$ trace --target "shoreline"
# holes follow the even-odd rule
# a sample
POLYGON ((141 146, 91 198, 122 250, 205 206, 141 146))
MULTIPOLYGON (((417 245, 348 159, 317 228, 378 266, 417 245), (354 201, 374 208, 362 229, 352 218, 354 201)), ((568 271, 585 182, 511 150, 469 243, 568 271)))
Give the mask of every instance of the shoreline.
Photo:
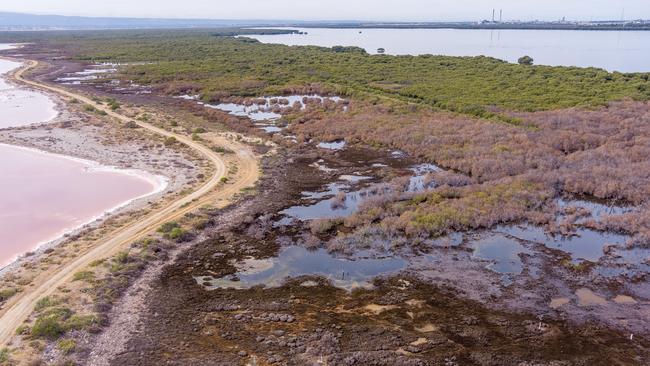
POLYGON ((98 162, 77 157, 53 153, 30 147, 8 144, 0 142, 0 146, 4 146, 31 152, 47 156, 51 156, 76 162, 85 165, 87 170, 93 172, 105 172, 126 175, 143 179, 152 185, 153 189, 147 193, 127 200, 106 209, 99 214, 89 218, 82 223, 74 227, 67 227, 56 233, 50 238, 37 243, 28 250, 16 256, 10 260, 4 263, 0 263, 0 276, 11 270, 12 267, 23 259, 34 257, 30 253, 38 254, 42 251, 55 247, 63 242, 70 236, 78 233, 85 229, 99 227, 109 218, 116 214, 134 209, 140 206, 138 201, 155 196, 165 191, 169 184, 169 179, 166 177, 135 169, 122 169, 118 167, 104 165, 98 162))
POLYGON ((0 80, 5 83, 8 88, 4 89, 0 89, 0 93, 25 93, 42 96, 48 100, 50 104, 46 106, 48 114, 46 118, 33 122, 26 122, 8 126, 0 127, 0 130, 22 127, 26 127, 40 124, 53 123, 62 115, 62 107, 57 99, 52 97, 49 93, 46 93, 30 87, 22 85, 14 80, 13 76, 16 71, 25 66, 25 62, 20 60, 14 59, 0 55, 0 61, 8 62, 16 65, 16 66, 0 74, 0 80))
MULTIPOLYGON (((170 185, 170 179, 162 175, 152 173, 142 169, 127 169, 114 165, 105 164, 98 161, 80 157, 70 154, 57 153, 36 147, 21 144, 9 143, 0 140, 0 146, 27 151, 34 153, 69 160, 83 165, 86 170, 93 172, 104 172, 137 177, 152 185, 152 190, 145 194, 131 198, 116 205, 105 209, 99 214, 84 220, 80 225, 63 228, 49 238, 39 242, 5 262, 0 262, 0 277, 13 271, 31 259, 36 261, 47 250, 58 246, 65 242, 69 237, 88 229, 95 229, 104 224, 106 220, 116 215, 143 207, 149 199, 159 197, 170 185)), ((46 127, 54 124, 67 117, 69 113, 67 106, 61 99, 53 96, 49 93, 21 85, 14 80, 14 72, 25 65, 24 61, 17 60, 0 55, 0 59, 19 64, 18 66, 0 75, 1 79, 18 90, 26 90, 46 96, 53 104, 53 115, 47 120, 1 128, 0 131, 7 132, 28 128, 46 127)), ((6 49, 18 48, 15 44, 6 49)))

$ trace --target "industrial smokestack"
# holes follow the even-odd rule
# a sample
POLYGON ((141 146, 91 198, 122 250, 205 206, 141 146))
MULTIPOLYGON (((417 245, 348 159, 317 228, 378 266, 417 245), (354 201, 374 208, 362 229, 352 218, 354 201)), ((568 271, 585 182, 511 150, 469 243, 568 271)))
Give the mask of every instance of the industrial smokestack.
POLYGON ((495 9, 493 9, 492 16, 492 21, 494 24, 495 20, 495 9))
POLYGON ((503 10, 501 8, 500 13, 499 20, 500 24, 502 21, 503 10))

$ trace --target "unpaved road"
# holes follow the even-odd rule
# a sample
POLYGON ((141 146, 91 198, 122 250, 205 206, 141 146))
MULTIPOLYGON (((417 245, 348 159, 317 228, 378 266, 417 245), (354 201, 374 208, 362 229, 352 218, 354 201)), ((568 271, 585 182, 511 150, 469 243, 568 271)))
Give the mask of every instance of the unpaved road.
POLYGON ((243 188, 254 184, 259 174, 257 161, 253 155, 243 147, 226 139, 220 141, 225 147, 236 151, 239 162, 239 179, 217 190, 216 189, 221 183, 221 178, 226 176, 227 168, 221 157, 210 149, 184 136, 173 133, 144 122, 134 120, 111 110, 108 106, 100 105, 86 97, 64 89, 28 80, 23 77, 24 73, 38 65, 38 61, 28 61, 26 65, 14 74, 14 78, 18 81, 36 88, 46 90, 67 97, 76 99, 105 112, 110 116, 124 122, 133 121, 143 128, 166 137, 171 137, 200 153, 215 165, 215 172, 211 179, 191 193, 171 203, 165 207, 154 211, 136 222, 116 230, 99 241, 88 251, 82 253, 71 262, 42 274, 33 281, 33 285, 27 288, 12 298, 0 312, 0 347, 8 344, 16 328, 28 318, 38 300, 55 292, 58 287, 71 280, 74 273, 84 269, 93 261, 107 257, 118 252, 124 247, 153 231, 166 222, 174 220, 189 212, 209 203, 220 202, 224 204, 243 188))

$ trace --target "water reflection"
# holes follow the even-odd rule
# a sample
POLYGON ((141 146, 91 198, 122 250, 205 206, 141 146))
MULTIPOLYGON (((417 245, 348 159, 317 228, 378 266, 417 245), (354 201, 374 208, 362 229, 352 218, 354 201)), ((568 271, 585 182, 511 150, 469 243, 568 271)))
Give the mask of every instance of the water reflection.
POLYGON ((532 255, 533 253, 516 240, 512 239, 500 234, 495 234, 480 239, 471 243, 474 248, 473 256, 485 260, 492 261, 488 268, 502 274, 513 274, 517 275, 521 273, 523 269, 523 265, 520 256, 523 254, 532 255))
POLYGON ((268 287, 277 287, 282 285, 287 278, 303 276, 319 276, 330 280, 335 286, 349 290, 354 288, 365 287, 371 287, 370 280, 376 276, 394 273, 406 268, 406 261, 400 258, 392 258, 372 259, 362 258, 351 260, 335 258, 324 249, 310 251, 302 247, 294 246, 282 250, 278 257, 264 260, 244 261, 238 265, 239 272, 232 276, 216 279, 211 276, 203 276, 195 277, 196 282, 208 289, 228 288, 245 289, 260 285, 268 287))
POLYGON ((650 39, 645 31, 597 31, 537 30, 500 30, 496 32, 492 30, 430 29, 364 29, 362 34, 358 29, 327 29, 319 28, 303 29, 293 28, 310 34, 260 35, 246 35, 267 43, 276 43, 290 45, 314 45, 328 47, 339 45, 363 47, 369 53, 377 53, 379 48, 384 48, 389 55, 422 55, 426 54, 454 56, 489 56, 516 63, 520 56, 529 55, 534 58, 536 64, 558 66, 599 67, 610 71, 631 72, 645 72, 649 70, 646 60, 650 50, 650 39))
POLYGON ((573 236, 551 235, 546 234, 543 228, 527 225, 521 226, 501 226, 496 229, 498 231, 526 241, 544 244, 547 247, 561 250, 571 255, 572 262, 579 263, 585 260, 596 262, 600 260, 604 254, 604 248, 608 245, 623 245, 628 240, 628 236, 619 234, 604 232, 599 232, 594 230, 582 228, 578 228, 573 236))
POLYGON ((343 139, 338 141, 328 142, 322 142, 317 145, 317 147, 325 149, 334 150, 341 150, 346 147, 346 143, 343 139))

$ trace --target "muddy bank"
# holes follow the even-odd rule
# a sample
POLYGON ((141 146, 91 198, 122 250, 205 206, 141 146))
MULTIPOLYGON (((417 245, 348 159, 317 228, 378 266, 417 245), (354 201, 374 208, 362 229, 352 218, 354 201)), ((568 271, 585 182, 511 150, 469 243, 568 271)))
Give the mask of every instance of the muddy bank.
MULTIPOLYGON (((351 149, 341 152, 302 151, 266 163, 267 176, 259 187, 259 195, 236 208, 237 215, 229 217, 228 223, 219 222, 202 232, 208 237, 185 251, 144 289, 146 306, 141 309, 138 326, 109 364, 185 364, 210 365, 218 358, 222 364, 317 364, 321 362, 338 365, 370 364, 385 365, 469 364, 484 365, 515 365, 524 362, 540 363, 609 364, 616 362, 641 365, 648 360, 649 342, 638 333, 631 342, 628 331, 602 325, 604 319, 587 315, 604 303, 590 303, 580 290, 576 296, 564 281, 575 274, 567 273, 557 279, 544 266, 544 257, 525 257, 523 275, 506 287, 502 275, 487 268, 485 262, 472 257, 472 250, 452 241, 444 256, 432 249, 392 251, 391 256, 400 256, 409 262, 409 267, 368 279, 372 288, 357 287, 351 291, 336 286, 340 268, 333 268, 331 277, 318 273, 291 278, 281 285, 255 286, 249 289, 215 288, 196 279, 206 275, 238 282, 246 279, 239 274, 241 263, 274 259, 286 247, 324 246, 324 236, 316 239, 320 244, 309 244, 311 229, 308 224, 276 225, 282 218, 280 212, 297 204, 304 204, 304 192, 322 192, 328 181, 341 175, 369 173, 367 167, 390 165, 386 153, 351 149), (566 286, 580 313, 550 308, 556 285, 566 286), (530 286, 530 265, 535 263, 538 283, 525 294, 522 289, 530 286), (314 162, 335 170, 327 172, 313 166, 314 162)), ((400 160, 381 170, 385 175, 396 175, 410 165, 408 160, 400 160)), ((350 260, 350 255, 333 253, 333 259, 350 260)), ((380 258, 366 251, 363 255, 380 258)))

